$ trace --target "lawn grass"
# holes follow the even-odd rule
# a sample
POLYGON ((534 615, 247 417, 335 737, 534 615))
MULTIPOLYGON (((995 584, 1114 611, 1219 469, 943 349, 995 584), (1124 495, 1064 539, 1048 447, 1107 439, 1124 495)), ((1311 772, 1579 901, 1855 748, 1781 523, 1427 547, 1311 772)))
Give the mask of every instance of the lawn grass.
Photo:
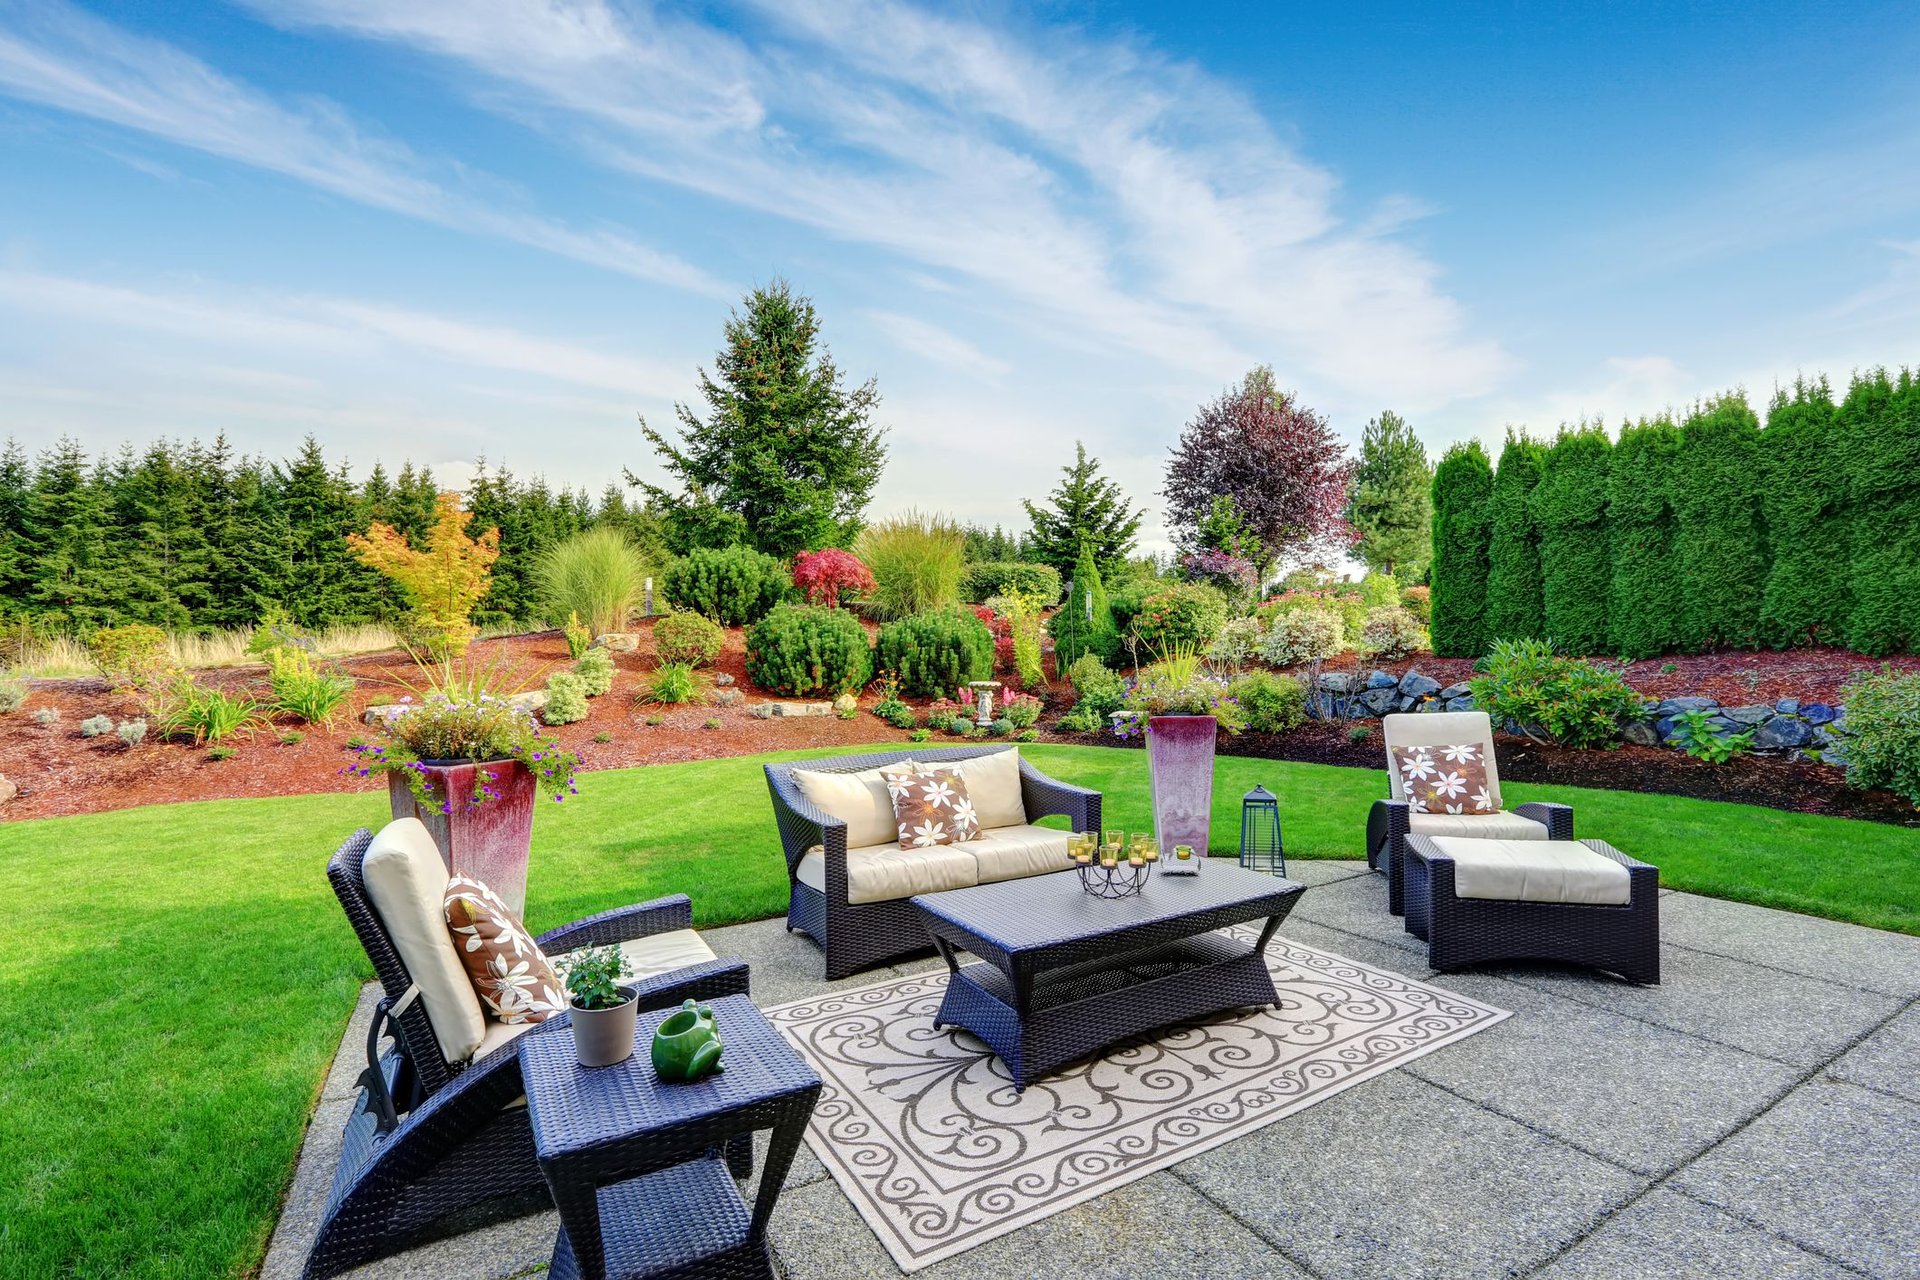
MULTIPOLYGON (((325 858, 352 829, 384 820, 384 796, 357 794, 193 803, 0 825, 1 916, 16 944, 0 953, 0 1276, 233 1276, 258 1264, 318 1089, 362 981, 372 975, 322 875, 325 858)), ((785 874, 758 757, 628 769, 584 776, 578 801, 539 810, 529 888, 529 924, 541 930, 601 909, 677 890, 691 894, 702 926, 757 918, 785 910, 785 874)), ((1668 885, 1920 934, 1920 831, 1677 798, 1558 788, 1550 796, 1575 803, 1580 828, 1660 865, 1668 885)), ((1215 851, 1229 852, 1237 840, 1239 795, 1261 781, 1279 796, 1289 857, 1359 857, 1365 810, 1383 786, 1379 772, 1222 757, 1216 782, 1215 851)), ((1138 750, 1033 745, 1023 750, 1045 772, 1105 792, 1110 824, 1133 827, 1148 820, 1144 756, 1138 750)), ((1547 788, 1511 784, 1509 801, 1550 798, 1547 788)))

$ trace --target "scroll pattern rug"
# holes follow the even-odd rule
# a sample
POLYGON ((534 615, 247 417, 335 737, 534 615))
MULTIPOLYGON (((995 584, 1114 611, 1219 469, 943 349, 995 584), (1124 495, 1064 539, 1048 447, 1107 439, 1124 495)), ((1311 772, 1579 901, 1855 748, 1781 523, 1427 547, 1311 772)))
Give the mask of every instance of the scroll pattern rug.
POLYGON ((1122 1043, 1016 1092, 1002 1064, 972 1034, 930 1026, 946 985, 945 969, 783 1005, 765 1012, 826 1081, 808 1136, 810 1145, 903 1271, 912 1272, 1254 1130, 1505 1019, 1508 1012, 1398 975, 1276 937, 1267 952, 1283 1007, 1244 1012, 1122 1043))

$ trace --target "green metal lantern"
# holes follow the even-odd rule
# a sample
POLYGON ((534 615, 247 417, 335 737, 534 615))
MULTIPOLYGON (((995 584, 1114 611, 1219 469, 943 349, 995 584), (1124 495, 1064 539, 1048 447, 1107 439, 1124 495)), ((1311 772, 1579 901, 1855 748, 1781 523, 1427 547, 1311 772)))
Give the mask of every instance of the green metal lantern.
POLYGON ((1286 870, 1277 797, 1262 786, 1256 785, 1243 799, 1239 864, 1244 868, 1284 876, 1286 870))

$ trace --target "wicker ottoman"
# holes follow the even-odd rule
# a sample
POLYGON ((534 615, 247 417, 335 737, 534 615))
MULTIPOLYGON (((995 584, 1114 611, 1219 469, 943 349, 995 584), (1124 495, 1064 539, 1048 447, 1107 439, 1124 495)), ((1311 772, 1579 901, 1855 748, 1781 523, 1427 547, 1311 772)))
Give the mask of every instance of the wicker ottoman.
POLYGON ((1638 984, 1659 982, 1658 869, 1630 857, 1602 841, 1503 841, 1412 835, 1405 837, 1405 928, 1428 943, 1431 968, 1444 971, 1495 960, 1534 959, 1562 961, 1610 971, 1638 984))

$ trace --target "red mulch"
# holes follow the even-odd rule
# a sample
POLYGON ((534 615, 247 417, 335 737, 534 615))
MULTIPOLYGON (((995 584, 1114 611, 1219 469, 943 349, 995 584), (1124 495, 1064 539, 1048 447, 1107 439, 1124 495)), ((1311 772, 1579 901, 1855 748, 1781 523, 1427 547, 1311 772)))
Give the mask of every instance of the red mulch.
MULTIPOLYGON (((233 758, 214 761, 206 748, 151 739, 129 750, 112 734, 89 740, 79 734, 79 721, 103 713, 120 720, 140 714, 137 703, 95 679, 36 681, 26 711, 0 718, 0 769, 21 791, 4 809, 5 819, 38 818, 189 800, 379 789, 380 782, 345 776, 349 739, 379 740, 380 731, 360 723, 360 712, 378 695, 401 696, 419 676, 406 654, 395 652, 346 660, 341 665, 361 682, 334 729, 279 724, 239 737, 233 758), (57 708, 62 718, 50 727, 36 725, 29 714, 40 706, 57 708)), ((741 755, 785 749, 907 739, 866 713, 854 718, 755 719, 747 708, 766 697, 745 682, 743 633, 734 629, 711 672, 731 674, 748 699, 736 707, 635 705, 632 696, 654 659, 648 642, 636 654, 617 654, 614 690, 592 701, 586 720, 550 731, 591 770, 741 755)), ((1848 791, 1836 770, 1749 757, 1715 768, 1665 750, 1624 747, 1614 752, 1561 752, 1518 741, 1501 745, 1503 776, 1576 785, 1683 794, 1914 825, 1920 818, 1895 796, 1848 791)), ((1652 696, 1703 692, 1730 704, 1787 697, 1833 701, 1848 675, 1878 663, 1844 651, 1822 649, 1775 653, 1734 653, 1673 658, 1674 673, 1661 673, 1659 662, 1633 664, 1626 673, 1633 686, 1652 696)), ((1346 725, 1310 725, 1291 735, 1244 735, 1226 748, 1236 754, 1372 767, 1380 765, 1378 741, 1348 742, 1346 725)), ((564 637, 552 632, 479 643, 475 655, 516 670, 524 687, 540 687, 549 671, 568 662, 564 637)), ((1446 684, 1471 677, 1470 662, 1423 655, 1380 667, 1397 675, 1414 666, 1446 684)), ((243 667, 201 673, 210 684, 265 690, 265 668, 243 667)), ((1115 745, 1112 737, 1043 733, 1041 740, 1115 745)), ((1072 701, 1062 689, 1050 695, 1044 723, 1051 723, 1072 701)), ((1900 670, 1920 670, 1920 657, 1891 659, 1900 670)), ((1348 658, 1344 668, 1366 670, 1370 665, 1348 658)), ((870 691, 862 696, 863 711, 876 700, 870 691)))

